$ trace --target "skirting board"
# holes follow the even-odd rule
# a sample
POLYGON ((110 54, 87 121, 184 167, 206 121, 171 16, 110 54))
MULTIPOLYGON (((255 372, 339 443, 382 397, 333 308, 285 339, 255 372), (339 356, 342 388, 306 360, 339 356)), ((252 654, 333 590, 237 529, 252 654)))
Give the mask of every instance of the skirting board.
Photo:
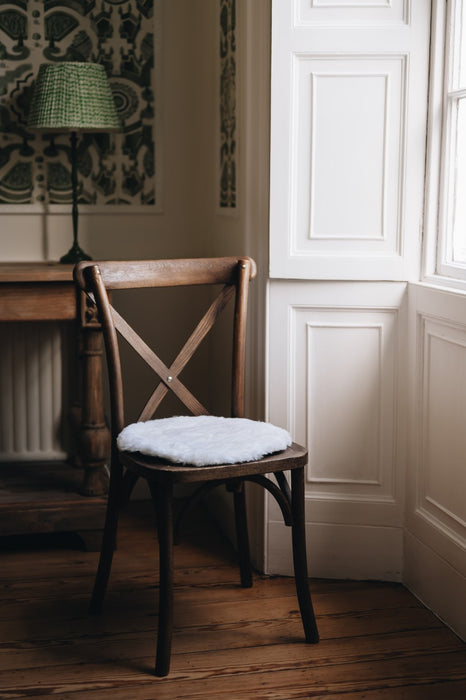
MULTIPOLYGON (((368 579, 401 582, 403 555, 403 534, 401 528, 354 525, 347 525, 308 523, 306 529, 309 575, 313 577, 334 578, 368 579)), ((256 570, 269 574, 293 576, 291 529, 278 521, 273 521, 268 524, 267 550, 265 563, 262 557, 262 543, 260 533, 254 526, 253 518, 249 516, 251 554, 252 564, 256 570)), ((205 500, 206 506, 229 540, 235 545, 235 536, 234 517, 231 496, 222 489, 218 489, 205 500)))
MULTIPOLYGON (((390 581, 401 581, 403 556, 403 534, 401 528, 338 524, 307 523, 306 530, 309 575, 313 577, 363 580, 368 579, 390 581)), ((266 565, 266 574, 293 575, 291 529, 278 522, 271 521, 268 527, 268 549, 266 565)))
POLYGON ((410 591, 425 605, 429 608, 462 639, 466 641, 466 578, 455 569, 444 559, 409 532, 405 532, 405 564, 403 582, 410 591))

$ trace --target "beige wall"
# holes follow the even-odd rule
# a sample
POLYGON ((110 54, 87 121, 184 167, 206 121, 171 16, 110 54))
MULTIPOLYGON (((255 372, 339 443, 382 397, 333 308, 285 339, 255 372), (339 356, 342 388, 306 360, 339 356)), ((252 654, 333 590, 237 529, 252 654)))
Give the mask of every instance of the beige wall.
MULTIPOLYGON (((262 276, 254 285, 252 292, 253 314, 257 318, 251 325, 250 341, 252 356, 261 355, 262 324, 257 321, 265 315, 260 311, 263 277, 266 272, 267 204, 268 100, 268 84, 261 78, 268 69, 268 0, 260 0, 254 4, 241 0, 237 1, 238 21, 238 208, 234 214, 220 213, 218 205, 218 41, 219 4, 216 0, 162 0, 160 24, 160 68, 156 90, 156 108, 158 115, 158 130, 156 140, 162 194, 160 212, 122 206, 117 213, 102 213, 80 207, 79 240, 82 247, 95 259, 125 259, 243 254, 253 255, 260 264, 262 276)), ((31 208, 18 206, 14 213, 0 207, 0 259, 4 261, 56 260, 72 245, 71 213, 30 213, 31 208)), ((254 371, 254 391, 249 391, 250 412, 260 414, 262 410, 261 372, 254 371)), ((210 373, 212 393, 216 392, 219 379, 214 371, 210 373)), ((219 410, 226 405, 223 399, 216 404, 219 410)), ((181 310, 184 306, 180 297, 176 307, 181 310)))

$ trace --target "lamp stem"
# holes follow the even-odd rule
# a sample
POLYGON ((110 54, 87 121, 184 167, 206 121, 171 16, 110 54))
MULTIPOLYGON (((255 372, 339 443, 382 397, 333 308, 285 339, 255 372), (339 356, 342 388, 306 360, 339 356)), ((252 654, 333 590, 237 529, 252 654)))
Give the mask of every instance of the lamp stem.
POLYGON ((78 186, 77 163, 77 135, 76 131, 71 131, 70 137, 71 145, 71 174, 72 196, 72 215, 73 237, 73 244, 68 253, 60 258, 60 262, 65 263, 75 263, 84 260, 89 260, 92 258, 84 252, 80 247, 78 243, 78 186))
POLYGON ((70 136, 71 146, 71 174, 72 196, 72 214, 73 236, 73 247, 78 246, 78 202, 77 204, 78 196, 77 157, 77 136, 76 131, 72 131, 70 136))

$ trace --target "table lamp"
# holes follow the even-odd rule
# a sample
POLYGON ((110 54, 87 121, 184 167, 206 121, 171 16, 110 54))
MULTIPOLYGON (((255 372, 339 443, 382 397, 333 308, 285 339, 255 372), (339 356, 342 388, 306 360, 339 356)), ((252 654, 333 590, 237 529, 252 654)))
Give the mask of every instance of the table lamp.
POLYGON ((34 89, 29 115, 28 128, 51 132, 69 132, 71 144, 71 166, 73 245, 67 254, 60 258, 60 262, 73 263, 91 258, 78 245, 78 217, 77 132, 105 132, 118 130, 120 126, 109 82, 104 67, 96 63, 73 62, 61 62, 53 64, 44 64, 40 66, 34 89))

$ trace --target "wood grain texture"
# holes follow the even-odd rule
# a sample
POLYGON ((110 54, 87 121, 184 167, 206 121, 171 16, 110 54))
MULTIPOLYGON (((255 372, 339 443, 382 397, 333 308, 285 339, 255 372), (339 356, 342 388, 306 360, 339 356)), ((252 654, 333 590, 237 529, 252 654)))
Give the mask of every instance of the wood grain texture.
MULTIPOLYGON (((294 483, 290 505, 293 535, 293 560, 299 606, 307 643, 317 643, 318 634, 308 586, 304 518, 304 467, 307 457, 306 449, 295 444, 273 456, 239 464, 208 465, 199 467, 193 464, 175 465, 160 459, 118 450, 118 435, 124 426, 123 380, 117 331, 151 368, 164 386, 163 392, 156 389, 142 409, 139 420, 146 417, 146 410, 157 407, 166 390, 170 389, 191 413, 198 416, 208 414, 207 410, 178 378, 178 372, 190 359, 235 291, 235 303, 232 342, 232 415, 239 418, 244 416, 245 340, 249 281, 256 275, 255 262, 249 258, 211 258, 122 262, 79 263, 73 272, 76 281, 95 302, 105 341, 110 392, 112 440, 108 505, 102 547, 90 609, 94 615, 101 612, 110 575, 117 532, 119 510, 127 497, 124 486, 134 484, 137 477, 143 476, 149 484, 157 512, 172 512, 172 505, 165 499, 157 500, 163 492, 167 497, 177 482, 222 482, 233 491, 237 542, 240 552, 241 581, 244 588, 252 585, 249 558, 249 545, 243 480, 272 472, 292 470, 294 483), (196 285, 217 286, 221 282, 222 288, 169 368, 109 302, 108 291, 115 289, 136 289, 149 286, 156 288, 196 285), (122 481, 122 466, 127 472, 122 481)), ((157 655, 155 666, 155 675, 166 676, 169 672, 173 622, 172 567, 173 531, 168 532, 164 522, 159 521, 160 592, 157 655)), ((164 318, 152 319, 154 325, 164 332, 164 318)), ((289 497, 289 488, 280 492, 283 500, 289 497)), ((177 318, 170 317, 171 328, 177 325, 177 318)))
POLYGON ((0 316, 3 321, 68 321, 76 319, 76 291, 71 280, 67 282, 45 282, 38 284, 32 283, 10 284, 6 283, 0 285, 0 316))
POLYGON ((98 555, 58 545, 55 540, 0 540, 0 698, 55 698, 75 700, 209 699, 291 700, 301 698, 329 698, 333 700, 461 700, 466 696, 466 646, 400 584, 372 582, 314 580, 310 583, 321 636, 320 645, 304 644, 293 578, 254 576, 254 588, 244 589, 239 586, 236 555, 204 512, 196 511, 185 526, 179 546, 175 548, 174 574, 176 599, 171 673, 166 679, 152 676, 157 620, 157 547, 151 503, 135 502, 123 513, 120 535, 104 612, 95 618, 86 614, 98 555))
POLYGON ((74 320, 76 316, 76 290, 73 284, 73 266, 44 263, 0 263, 0 317, 3 321, 74 320))
POLYGON ((2 262, 0 265, 0 283, 42 282, 56 282, 60 281, 65 282, 71 282, 73 277, 73 270, 74 266, 71 264, 58 264, 54 262, 12 262, 8 263, 2 262))
MULTIPOLYGON (((106 424, 102 396, 102 343, 99 322, 87 323, 83 306, 84 294, 77 291, 73 278, 73 265, 37 262, 33 263, 0 263, 0 322, 63 321, 77 322, 81 317, 80 342, 81 368, 76 362, 76 385, 81 384, 81 401, 72 408, 73 431, 78 433, 77 440, 80 464, 83 469, 77 472, 68 467, 69 474, 59 465, 36 464, 37 474, 33 465, 4 465, 0 471, 0 531, 3 535, 68 530, 80 531, 94 549, 96 542, 95 533, 103 528, 105 501, 99 500, 85 502, 81 494, 100 496, 107 492, 108 479, 105 467, 108 460, 109 436, 106 424)), ((25 383, 30 381, 27 370, 23 378, 25 383)))
POLYGON ((0 534, 5 535, 71 531, 83 533, 87 531, 102 531, 104 522, 106 503, 106 497, 90 498, 82 494, 82 471, 64 463, 34 463, 24 463, 2 464, 0 471, 0 534))
POLYGON ((276 472, 281 469, 296 469, 304 466, 307 461, 307 450, 296 443, 292 443, 289 447, 278 453, 268 455, 261 459, 249 462, 201 467, 178 465, 138 453, 120 452, 120 461, 126 466, 130 466, 137 473, 154 481, 158 479, 165 480, 167 473, 177 483, 185 483, 202 482, 217 479, 221 480, 235 477, 276 472))
POLYGON ((110 290, 131 288, 135 286, 139 288, 146 287, 175 286, 207 284, 229 284, 235 280, 235 266, 242 261, 247 262, 251 280, 256 276, 256 266, 254 261, 247 257, 225 257, 223 258, 210 258, 163 260, 125 261, 123 269, 120 261, 84 261, 78 264, 74 271, 74 276, 77 283, 82 289, 86 290, 86 281, 87 269, 98 265, 101 272, 106 288, 110 290))

